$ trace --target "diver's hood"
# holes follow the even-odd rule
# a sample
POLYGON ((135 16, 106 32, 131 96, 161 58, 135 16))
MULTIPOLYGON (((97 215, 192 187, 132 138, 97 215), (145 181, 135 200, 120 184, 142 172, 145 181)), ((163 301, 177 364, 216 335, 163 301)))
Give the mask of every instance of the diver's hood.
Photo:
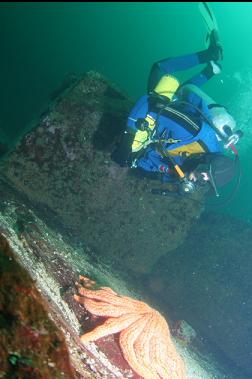
POLYGON ((237 169, 236 161, 227 156, 221 154, 217 154, 211 158, 210 163, 210 167, 209 171, 210 175, 210 179, 214 187, 222 187, 229 183, 234 177, 236 173, 236 167, 237 169))

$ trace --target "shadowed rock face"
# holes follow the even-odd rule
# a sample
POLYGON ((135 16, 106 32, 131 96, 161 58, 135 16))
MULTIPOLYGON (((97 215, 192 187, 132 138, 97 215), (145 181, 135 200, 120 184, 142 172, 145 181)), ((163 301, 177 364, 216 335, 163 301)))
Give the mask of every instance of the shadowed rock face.
POLYGON ((252 367, 250 353, 252 349, 251 321, 252 307, 251 293, 252 289, 251 275, 252 261, 252 228, 248 224, 223 215, 208 214, 203 216, 200 222, 191 229, 190 235, 180 247, 159 260, 148 282, 149 290, 162 305, 167 307, 167 313, 172 314, 174 309, 174 317, 178 319, 184 318, 203 336, 203 341, 208 342, 218 356, 237 377, 243 374, 246 379, 252 377, 252 367))
POLYGON ((13 152, 7 157, 2 167, 1 173, 10 184, 25 194, 40 213, 54 227, 62 225, 77 240, 83 242, 104 262, 113 267, 121 266, 136 272, 148 272, 159 257, 181 244, 191 226, 192 222, 202 211, 201 203, 176 197, 163 197, 150 194, 151 187, 161 187, 160 183, 136 177, 126 168, 122 168, 112 161, 110 157, 125 127, 127 115, 132 105, 122 93, 98 74, 91 72, 81 78, 60 96, 48 112, 43 114, 35 127, 25 135, 13 152))

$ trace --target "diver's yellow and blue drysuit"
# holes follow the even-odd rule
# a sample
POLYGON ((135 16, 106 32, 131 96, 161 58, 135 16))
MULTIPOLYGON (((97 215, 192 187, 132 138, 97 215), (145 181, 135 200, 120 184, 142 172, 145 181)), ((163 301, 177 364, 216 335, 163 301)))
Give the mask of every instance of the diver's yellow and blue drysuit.
POLYGON ((127 122, 127 132, 132 135, 131 155, 134 157, 134 166, 149 172, 163 172, 165 181, 173 180, 172 168, 167 161, 165 152, 169 154, 178 165, 183 167, 183 163, 189 158, 210 153, 222 153, 222 146, 215 131, 207 121, 211 119, 211 106, 219 106, 215 104, 209 105, 200 95, 193 91, 187 90, 191 85, 199 87, 209 80, 214 74, 212 65, 208 64, 200 73, 181 85, 173 73, 177 71, 188 69, 196 65, 209 62, 209 57, 204 50, 203 52, 188 55, 176 58, 169 58, 161 61, 154 64, 151 71, 148 86, 148 94, 141 97, 130 112, 127 122))

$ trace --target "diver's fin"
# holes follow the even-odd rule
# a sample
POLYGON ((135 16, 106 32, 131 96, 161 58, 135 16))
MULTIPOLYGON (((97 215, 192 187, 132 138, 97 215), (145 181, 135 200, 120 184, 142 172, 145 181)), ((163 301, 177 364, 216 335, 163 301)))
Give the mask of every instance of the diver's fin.
POLYGON ((203 18, 207 28, 208 32, 208 33, 206 37, 206 45, 208 45, 211 33, 214 31, 215 31, 215 36, 217 41, 219 42, 218 27, 217 21, 212 10, 210 6, 207 2, 199 2, 199 10, 203 18))
POLYGON ((207 27, 209 33, 213 30, 219 31, 218 30, 218 26, 217 21, 212 10, 211 11, 210 5, 206 2, 199 2, 199 9, 202 16, 204 20, 207 27))

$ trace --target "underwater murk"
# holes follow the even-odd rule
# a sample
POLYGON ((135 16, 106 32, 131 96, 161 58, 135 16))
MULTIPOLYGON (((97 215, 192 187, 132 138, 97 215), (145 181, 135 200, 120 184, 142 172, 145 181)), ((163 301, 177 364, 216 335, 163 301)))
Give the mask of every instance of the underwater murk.
POLYGON ((128 3, 69 3, 2 3, 0 7, 0 31, 2 38, 0 69, 1 94, 0 135, 0 378, 9 379, 107 378, 208 379, 246 379, 252 376, 251 297, 252 239, 250 194, 252 183, 250 179, 251 112, 250 103, 252 83, 250 46, 252 5, 248 3, 128 3), (217 23, 224 56, 221 73, 204 86, 204 90, 220 104, 227 107, 243 136, 236 146, 239 153, 240 170, 236 180, 217 198, 199 192, 186 196, 162 196, 153 194, 153 188, 167 189, 167 184, 158 184, 155 179, 135 175, 133 171, 119 165, 113 159, 113 154, 125 129, 128 115, 138 98, 145 93, 150 67, 158 60, 205 49, 211 21, 217 23), (208 16, 201 12, 206 5, 210 10, 208 16))

